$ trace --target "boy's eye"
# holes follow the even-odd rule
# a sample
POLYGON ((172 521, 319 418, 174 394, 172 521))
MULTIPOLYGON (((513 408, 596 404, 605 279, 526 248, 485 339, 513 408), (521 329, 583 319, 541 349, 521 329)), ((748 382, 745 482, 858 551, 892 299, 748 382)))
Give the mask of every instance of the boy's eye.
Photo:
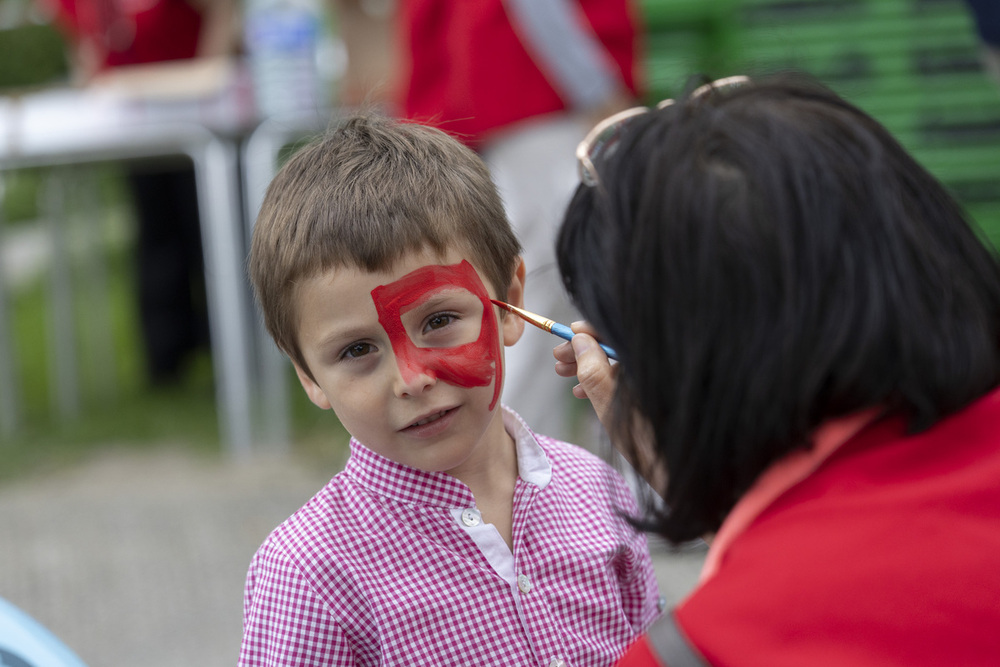
POLYGON ((370 353, 374 350, 374 346, 372 344, 365 342, 357 342, 350 345, 344 349, 340 358, 356 359, 364 356, 370 353))
POLYGON ((400 321, 412 343, 418 347, 435 348, 445 348, 454 347, 475 341, 479 335, 484 308, 482 301, 467 290, 449 286, 447 288, 431 293, 408 309, 400 312, 400 321))
POLYGON ((455 321, 458 317, 456 315, 449 313, 434 313, 426 322, 424 329, 424 333, 429 331, 443 328, 455 321))

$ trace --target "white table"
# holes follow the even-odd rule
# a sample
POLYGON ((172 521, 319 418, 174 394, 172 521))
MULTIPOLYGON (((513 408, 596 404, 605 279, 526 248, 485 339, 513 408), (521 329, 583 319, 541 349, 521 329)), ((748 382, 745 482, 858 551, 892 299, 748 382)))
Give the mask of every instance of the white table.
MULTIPOLYGON (((195 94, 149 94, 113 86, 85 90, 69 89, 38 92, 15 98, 0 98, 0 171, 33 166, 67 165, 163 156, 188 156, 194 163, 200 212, 211 339, 221 437, 234 458, 245 458, 251 454, 253 425, 251 404, 255 390, 252 363, 253 330, 243 263, 245 252, 240 193, 239 143, 255 126, 248 90, 237 76, 215 88, 195 88, 195 94)), ((0 373, 9 368, 9 347, 0 347, 0 373)), ((0 308, 0 332, 8 329, 0 308)), ((229 78, 233 72, 226 70, 221 74, 229 78)))

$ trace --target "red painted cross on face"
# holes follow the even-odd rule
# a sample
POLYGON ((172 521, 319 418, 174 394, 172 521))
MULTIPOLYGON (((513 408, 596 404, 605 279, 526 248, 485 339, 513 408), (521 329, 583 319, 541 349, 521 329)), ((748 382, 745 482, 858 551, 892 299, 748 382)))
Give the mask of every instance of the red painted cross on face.
POLYGON ((463 387, 486 386, 496 378, 494 393, 489 409, 493 409, 499 397, 502 384, 502 358, 496 317, 488 292, 472 265, 464 259, 461 263, 447 266, 436 265, 424 266, 389 284, 376 287, 371 293, 380 323, 387 333, 404 380, 410 381, 422 373, 450 384, 463 387), (466 292, 464 299, 480 301, 482 312, 478 334, 473 341, 471 335, 459 336, 455 341, 442 336, 440 344, 432 347, 416 345, 407 331, 406 322, 408 313, 431 303, 437 297, 450 292, 466 292))

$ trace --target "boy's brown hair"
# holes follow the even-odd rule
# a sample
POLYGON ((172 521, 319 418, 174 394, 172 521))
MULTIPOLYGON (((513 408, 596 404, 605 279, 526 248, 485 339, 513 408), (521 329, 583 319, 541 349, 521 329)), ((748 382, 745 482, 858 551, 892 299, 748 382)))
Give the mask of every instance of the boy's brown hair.
POLYGON ((449 248, 462 247, 503 300, 522 248, 508 221, 501 200, 485 164, 473 151, 437 129, 367 114, 349 118, 321 138, 293 155, 269 185, 253 233, 248 269, 266 327, 280 349, 304 370, 309 371, 298 346, 295 289, 301 280, 335 268, 350 267, 372 272, 390 269, 404 254, 426 248, 443 254, 449 248))

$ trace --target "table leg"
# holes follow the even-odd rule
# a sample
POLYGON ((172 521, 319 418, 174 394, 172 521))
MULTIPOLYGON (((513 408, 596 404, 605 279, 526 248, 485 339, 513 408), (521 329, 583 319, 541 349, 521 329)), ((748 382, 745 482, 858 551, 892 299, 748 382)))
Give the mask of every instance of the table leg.
POLYGON ((201 216, 212 354, 216 378, 217 403, 220 407, 220 432, 224 444, 234 459, 248 459, 252 453, 251 397, 253 393, 250 363, 248 292, 244 269, 245 246, 240 209, 236 144, 217 138, 192 152, 198 184, 198 197, 201 216))
MULTIPOLYGON (((18 429, 20 420, 20 405, 16 370, 14 365, 15 359, 13 334, 9 324, 4 262, 4 238, 0 234, 0 434, 10 436, 18 429)), ((2 216, 3 186, 3 174, 0 172, 0 216, 2 216)), ((3 230, 3 221, 0 217, 0 230, 3 230)))
POLYGON ((55 413, 64 418, 77 416, 80 410, 79 381, 73 294, 72 259, 69 247, 67 201, 67 184, 70 178, 68 168, 55 168, 48 174, 39 208, 45 213, 52 248, 49 332, 50 355, 49 378, 51 399, 55 413))
MULTIPOLYGON (((264 423, 261 430, 267 446, 278 452, 287 452, 291 441, 290 402, 288 375, 289 361, 277 347, 264 328, 260 317, 256 317, 253 329, 255 333, 258 364, 261 410, 264 423)), ((245 141, 244 158, 245 235, 248 242, 261 207, 266 190, 275 173, 280 150, 289 140, 288 132, 281 127, 276 128, 266 121, 245 141)))

